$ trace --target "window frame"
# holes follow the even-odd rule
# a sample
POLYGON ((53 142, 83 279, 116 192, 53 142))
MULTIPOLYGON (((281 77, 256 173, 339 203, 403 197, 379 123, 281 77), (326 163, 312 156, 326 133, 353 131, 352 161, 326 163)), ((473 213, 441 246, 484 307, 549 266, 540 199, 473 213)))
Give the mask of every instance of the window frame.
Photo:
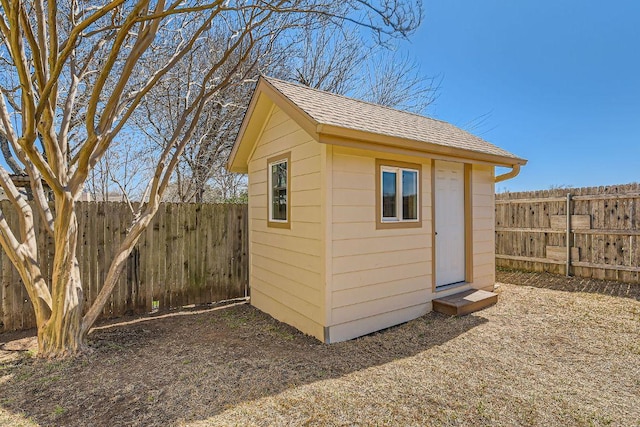
POLYGON ((422 165, 418 164, 382 159, 376 159, 376 218, 376 229, 409 228, 422 228, 422 204, 421 183, 422 165), (402 195, 403 191, 402 176, 403 171, 416 172, 417 219, 403 219, 403 206, 402 195), (383 216, 383 172, 391 172, 396 174, 396 198, 395 202, 396 210, 396 217, 392 218, 383 216))
POLYGON ((267 166, 266 170, 267 174, 267 227, 290 229, 291 219, 291 153, 287 152, 267 159, 267 166), (272 170, 273 166, 278 165, 286 162, 287 167, 286 182, 286 218, 285 220, 273 218, 273 195, 272 170))

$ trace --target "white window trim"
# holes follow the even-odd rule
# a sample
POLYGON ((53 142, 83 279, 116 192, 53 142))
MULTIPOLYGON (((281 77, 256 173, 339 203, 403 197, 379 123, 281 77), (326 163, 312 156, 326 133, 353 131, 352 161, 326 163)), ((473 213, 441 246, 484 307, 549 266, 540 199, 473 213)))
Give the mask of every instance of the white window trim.
POLYGON ((289 206, 290 201, 289 186, 289 164, 288 158, 283 158, 278 160, 268 163, 268 221, 274 223, 280 223, 284 224, 288 223, 289 219, 289 206), (284 220, 280 219, 273 219, 273 197, 272 170, 273 166, 284 163, 287 163, 287 181, 286 185, 287 191, 287 207, 285 213, 286 218, 284 220))
POLYGON ((380 219, 382 223, 417 223, 421 221, 420 214, 420 205, 421 201, 420 192, 420 172, 418 169, 410 168, 381 165, 379 174, 380 186, 380 206, 378 207, 380 210, 380 219), (402 204, 402 171, 416 172, 417 213, 416 211, 416 219, 403 219, 402 204), (396 217, 384 217, 384 187, 383 176, 384 172, 396 173, 396 217))

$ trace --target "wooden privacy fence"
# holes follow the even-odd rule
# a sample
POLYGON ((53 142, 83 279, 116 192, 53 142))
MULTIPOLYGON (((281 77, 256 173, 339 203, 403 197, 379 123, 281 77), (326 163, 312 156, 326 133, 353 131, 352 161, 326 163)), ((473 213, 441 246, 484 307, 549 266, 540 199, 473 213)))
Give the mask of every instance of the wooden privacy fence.
MULTIPOLYGON (((156 308, 163 310, 194 304, 202 304, 247 295, 248 265, 247 206, 230 204, 172 204, 161 204, 157 214, 139 241, 129 258, 118 284, 103 311, 102 317, 113 317, 126 314, 149 312, 156 308)), ((107 202, 82 202, 77 208, 79 232, 78 253, 86 307, 93 302, 102 285, 115 250, 124 237, 133 214, 125 203, 107 202)), ((0 331, 35 328, 35 319, 28 295, 17 272, 2 250, 0 288, 0 331)), ((43 272, 48 280, 53 260, 53 241, 48 235, 44 240, 40 239, 39 250, 43 272)), ((8 201, 1 201, 0 208, 15 231, 18 219, 17 214, 8 201)), ((37 229, 36 233, 42 236, 45 230, 37 229)))
POLYGON ((629 185, 497 194, 495 212, 496 228, 496 266, 533 271, 546 271, 554 273, 614 280, 636 283, 640 282, 640 232, 639 228, 640 184, 629 185))

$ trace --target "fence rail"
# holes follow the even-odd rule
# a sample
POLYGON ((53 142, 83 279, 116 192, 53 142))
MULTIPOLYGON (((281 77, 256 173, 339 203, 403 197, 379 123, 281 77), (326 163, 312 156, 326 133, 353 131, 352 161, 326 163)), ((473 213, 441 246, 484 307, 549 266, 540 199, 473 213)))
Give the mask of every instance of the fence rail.
MULTIPOLYGON (((202 304, 246 295, 248 279, 248 241, 247 206, 230 204, 161 204, 159 211, 131 254, 114 291, 102 314, 103 318, 135 313, 150 312, 153 308, 170 309, 192 304, 202 304)), ((82 202, 77 208, 79 232, 78 253, 86 307, 94 301, 101 287, 114 252, 126 233, 132 215, 126 203, 106 202, 82 202)), ((0 287, 0 331, 24 329, 35 327, 35 319, 30 300, 18 274, 5 253, 1 250, 0 287)), ((39 240, 39 250, 44 276, 49 279, 53 258, 53 241, 49 236, 39 240)), ((1 201, 0 207, 10 225, 17 226, 18 216, 8 201, 1 201)), ((46 235, 42 229, 36 229, 40 236, 46 235)))
POLYGON ((640 184, 630 185, 500 194, 496 196, 495 216, 496 224, 496 266, 531 271, 546 271, 558 274, 569 274, 581 277, 589 277, 635 283, 640 282, 640 245, 638 241, 640 234, 638 212, 640 205, 640 184))

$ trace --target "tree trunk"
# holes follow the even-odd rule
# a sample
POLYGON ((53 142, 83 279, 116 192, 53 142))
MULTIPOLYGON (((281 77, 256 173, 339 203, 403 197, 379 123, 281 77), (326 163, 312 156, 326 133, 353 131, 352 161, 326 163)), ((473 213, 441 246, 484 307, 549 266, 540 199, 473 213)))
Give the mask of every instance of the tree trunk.
POLYGON ((55 251, 52 275, 52 310, 51 317, 42 325, 38 326, 38 334, 39 356, 49 358, 66 356, 80 353, 87 349, 86 334, 82 328, 82 315, 84 299, 79 267, 76 257, 77 237, 78 237, 77 220, 73 198, 68 196, 56 200, 56 210, 57 214, 54 226, 55 236, 55 251))
POLYGON ((77 305, 62 315, 59 321, 54 322, 50 321, 42 328, 38 329, 38 356, 45 358, 53 358, 62 357, 79 354, 87 349, 87 341, 86 334, 82 333, 81 325, 82 315, 82 305, 77 305))

